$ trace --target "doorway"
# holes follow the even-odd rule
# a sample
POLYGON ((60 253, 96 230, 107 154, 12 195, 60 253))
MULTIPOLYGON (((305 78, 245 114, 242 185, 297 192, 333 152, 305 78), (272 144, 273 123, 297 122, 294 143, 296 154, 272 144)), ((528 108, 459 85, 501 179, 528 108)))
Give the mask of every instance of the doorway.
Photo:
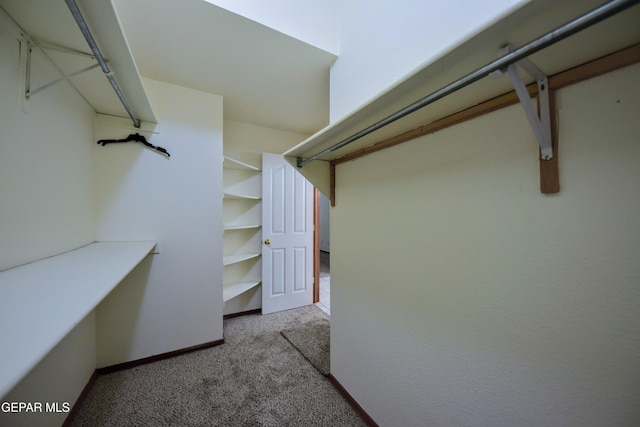
POLYGON ((327 197, 324 196, 316 187, 314 197, 314 221, 315 225, 314 240, 314 255, 315 259, 314 266, 314 301, 315 305, 326 313, 330 315, 330 289, 331 285, 330 280, 330 203, 327 197))
POLYGON ((324 313, 330 314, 330 283, 329 200, 323 195, 280 154, 262 153, 262 296, 262 315, 312 304, 316 304, 324 313))

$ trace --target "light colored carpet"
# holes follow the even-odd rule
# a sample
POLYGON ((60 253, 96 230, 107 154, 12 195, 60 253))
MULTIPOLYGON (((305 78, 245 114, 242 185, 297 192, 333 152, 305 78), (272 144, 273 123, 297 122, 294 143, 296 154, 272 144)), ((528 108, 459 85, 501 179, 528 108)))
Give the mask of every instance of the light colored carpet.
POLYGON ((71 424, 76 427, 83 426, 225 426, 364 426, 365 424, 322 374, 313 367, 279 332, 292 326, 328 318, 324 312, 313 306, 267 315, 252 315, 225 320, 225 344, 162 361, 99 377, 71 424))
POLYGON ((324 375, 329 375, 330 371, 330 325, 328 319, 319 319, 313 321, 304 323, 288 329, 281 331, 281 333, 310 363, 324 375))

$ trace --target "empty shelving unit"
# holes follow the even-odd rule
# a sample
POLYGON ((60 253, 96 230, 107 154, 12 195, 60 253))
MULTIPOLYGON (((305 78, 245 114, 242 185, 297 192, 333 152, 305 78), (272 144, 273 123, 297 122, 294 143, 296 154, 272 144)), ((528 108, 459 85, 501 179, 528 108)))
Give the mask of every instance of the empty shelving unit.
POLYGON ((223 262, 224 266, 223 297, 225 304, 225 314, 231 314, 243 310, 244 303, 238 298, 241 294, 246 298, 252 297, 244 294, 251 290, 257 291, 261 283, 261 227, 262 215, 261 192, 261 169, 235 156, 224 156, 223 173, 223 187, 224 191, 223 208, 224 254, 223 262), (235 299, 234 303, 227 303, 235 299))

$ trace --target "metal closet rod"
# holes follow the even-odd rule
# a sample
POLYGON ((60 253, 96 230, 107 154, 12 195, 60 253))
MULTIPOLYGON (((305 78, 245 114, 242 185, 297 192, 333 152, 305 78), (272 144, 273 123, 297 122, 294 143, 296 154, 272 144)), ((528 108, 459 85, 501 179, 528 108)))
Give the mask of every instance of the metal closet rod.
POLYGON ((347 145, 420 109, 469 85, 489 75, 566 38, 614 15, 627 9, 640 2, 640 0, 613 0, 561 26, 484 66, 409 105, 328 148, 306 159, 297 158, 297 167, 301 168, 308 163, 347 145))
POLYGON ((113 89, 133 122, 134 127, 139 128, 141 127, 141 122, 135 115, 113 75, 106 62, 89 29, 86 22, 75 1, 76 0, 65 0, 74 18, 86 40, 97 60, 102 70, 109 81, 113 89))

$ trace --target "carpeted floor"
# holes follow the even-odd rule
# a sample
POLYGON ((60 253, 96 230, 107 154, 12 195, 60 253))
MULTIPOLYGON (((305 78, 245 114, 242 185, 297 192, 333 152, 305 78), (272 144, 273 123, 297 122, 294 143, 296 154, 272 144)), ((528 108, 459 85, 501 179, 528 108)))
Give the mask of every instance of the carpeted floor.
POLYGON ((310 363, 324 375, 329 375, 330 371, 330 329, 329 320, 320 318, 322 319, 306 322, 284 330, 280 332, 310 363))
POLYGON ((159 426, 365 426, 363 422, 323 375, 311 365, 307 359, 289 343, 280 332, 295 325, 327 319, 326 313, 313 306, 266 315, 252 315, 225 320, 225 344, 174 358, 99 377, 84 403, 72 421, 71 426, 159 426))

